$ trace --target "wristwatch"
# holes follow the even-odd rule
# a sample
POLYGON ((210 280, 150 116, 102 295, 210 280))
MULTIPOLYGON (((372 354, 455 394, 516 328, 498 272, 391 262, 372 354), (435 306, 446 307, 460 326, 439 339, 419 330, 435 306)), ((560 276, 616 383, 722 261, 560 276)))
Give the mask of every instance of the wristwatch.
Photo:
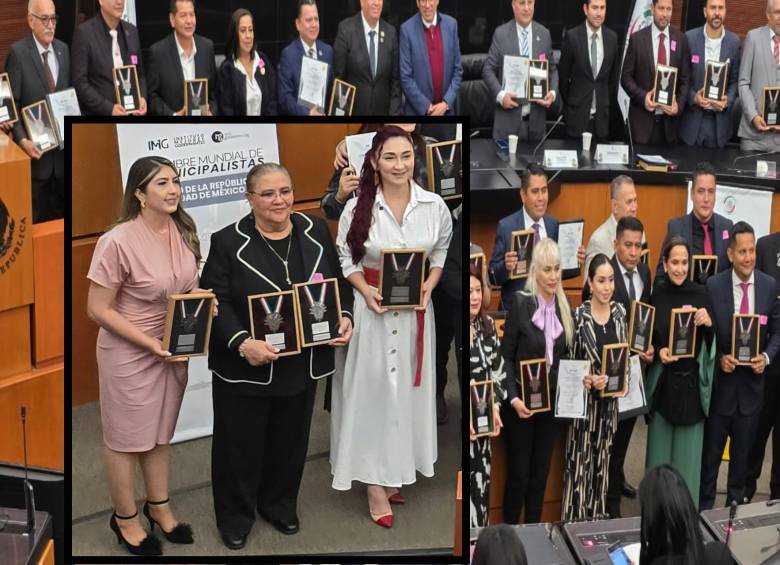
POLYGON ((241 342, 241 343, 238 348, 238 352, 240 357, 245 359, 244 347, 247 345, 251 338, 248 338, 241 342))

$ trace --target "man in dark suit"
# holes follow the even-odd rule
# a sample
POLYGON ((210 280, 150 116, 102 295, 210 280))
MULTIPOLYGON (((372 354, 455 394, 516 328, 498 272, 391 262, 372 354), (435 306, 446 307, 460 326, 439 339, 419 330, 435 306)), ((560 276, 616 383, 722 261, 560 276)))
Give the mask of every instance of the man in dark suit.
MULTIPOLYGON (((55 6, 52 0, 36 0, 30 4, 27 20, 32 33, 13 44, 6 60, 6 65, 18 113, 23 107, 45 99, 48 93, 68 88, 70 84, 70 61, 68 45, 54 37, 57 20, 55 6)), ((42 153, 28 137, 21 116, 13 126, 14 137, 19 145, 31 159, 33 222, 40 222, 64 217, 64 185, 63 150, 57 149, 42 153)))
MULTIPOLYGON (((772 460, 770 484, 770 499, 780 499, 780 361, 777 357, 767 368, 763 395, 764 401, 753 445, 748 457, 748 464, 744 498, 749 502, 755 494, 757 481, 761 474, 768 436, 772 433, 772 460)), ((756 269, 773 277, 776 283, 775 294, 780 297, 780 231, 759 238, 756 247, 756 269)))
POLYGON ((609 138, 610 107, 616 98, 619 76, 619 66, 617 36, 614 31, 603 26, 606 13, 606 0, 583 0, 583 10, 587 21, 567 32, 563 40, 561 55, 558 67, 560 92, 564 105, 564 112, 567 136, 580 138, 583 132, 591 132, 597 139, 604 140, 609 138))
POLYGON ((114 82, 113 67, 135 65, 138 76, 140 92, 139 109, 129 114, 145 115, 147 110, 146 95, 146 81, 141 62, 141 50, 137 27, 121 19, 124 8, 124 0, 98 0, 100 5, 99 12, 91 19, 79 25, 74 32, 72 47, 72 82, 76 90, 82 112, 87 115, 127 115, 122 106, 117 103, 114 82))
MULTIPOLYGON (((500 309, 509 310, 514 293, 521 290, 525 287, 526 278, 510 279, 508 274, 513 271, 517 263, 517 253, 511 250, 511 233, 515 231, 533 228, 536 232, 534 243, 546 237, 558 241, 558 220, 546 214, 548 202, 547 174, 543 167, 536 163, 531 163, 523 174, 520 196, 523 205, 520 210, 500 220, 498 224, 489 268, 493 280, 502 286, 500 309)), ((580 246, 577 254, 580 265, 584 262, 585 254, 584 247, 580 246)))
POLYGON ((723 24, 726 13, 726 0, 707 0, 703 9, 706 20, 705 26, 686 31, 686 35, 691 53, 691 83, 688 94, 688 106, 682 114, 679 134, 682 141, 689 145, 697 145, 712 148, 725 146, 732 134, 732 120, 730 115, 736 101, 740 52, 740 38, 734 33, 726 30, 723 24), (725 94, 721 101, 714 101, 704 98, 704 78, 707 60, 720 61, 728 61, 728 70, 720 73, 728 72, 728 78, 719 75, 719 83, 727 82, 725 94))
POLYGON ((621 83, 630 100, 629 120, 634 142, 641 144, 661 145, 676 142, 679 114, 687 99, 689 78, 689 52, 685 35, 669 25, 672 13, 672 0, 652 0, 653 24, 631 35, 622 70, 621 83), (660 105, 653 103, 654 87, 657 64, 664 64, 678 69, 677 80, 671 105, 660 105))
MULTIPOLYGON (((691 193, 691 199, 693 206, 693 211, 685 216, 670 219, 662 247, 673 235, 680 235, 691 245, 691 255, 717 255, 718 259, 717 271, 726 271, 731 265, 728 252, 729 236, 733 222, 714 211, 716 200, 716 175, 714 167, 709 162, 699 162, 693 173, 691 193)), ((660 253, 656 271, 656 280, 664 276, 663 263, 660 253)))
POLYGON ((336 77, 356 86, 356 96, 352 114, 357 115, 399 115, 401 108, 401 95, 399 73, 399 49, 397 33, 392 25, 380 18, 384 0, 360 0, 361 9, 359 13, 340 22, 334 45, 334 71, 336 77))
MULTIPOLYGON (((184 98, 184 80, 208 79, 208 111, 213 114, 216 109, 215 97, 216 93, 216 69, 213 42, 209 39, 195 34, 196 20, 194 0, 171 0, 169 19, 174 32, 152 45, 149 50, 148 79, 149 109, 151 115, 185 115, 184 98)), ((206 102, 202 93, 200 95, 202 102, 206 102)))
POLYGON ((318 10, 315 0, 298 0, 297 6, 298 11, 295 23, 299 36, 284 48, 281 54, 279 66, 279 102, 282 114, 299 115, 325 115, 333 78, 333 47, 317 39, 320 29, 318 10), (301 71, 302 61, 305 56, 328 63, 328 79, 326 91, 326 106, 309 108, 298 103, 298 94, 301 71))
POLYGON ((709 417, 705 426, 700 489, 700 510, 712 509, 715 500, 717 476, 727 436, 730 437, 730 460, 728 474, 726 504, 743 501, 748 454, 753 442, 763 402, 765 369, 774 359, 780 347, 780 311, 778 307, 776 281, 764 273, 754 269, 756 260, 754 230, 748 223, 740 221, 733 226, 729 240, 728 255, 734 267, 708 278, 706 285, 711 299, 718 347, 718 363, 716 369, 709 417), (732 351, 732 317, 734 313, 760 315, 760 354, 751 359, 751 364, 737 366, 732 351))

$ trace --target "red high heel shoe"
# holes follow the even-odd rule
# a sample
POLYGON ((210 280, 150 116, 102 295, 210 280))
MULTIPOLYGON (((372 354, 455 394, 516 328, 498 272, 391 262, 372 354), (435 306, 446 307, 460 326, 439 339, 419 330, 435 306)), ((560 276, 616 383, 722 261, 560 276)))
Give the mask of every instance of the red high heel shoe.
MULTIPOLYGON (((394 518, 392 511, 379 515, 374 513, 371 506, 371 497, 367 493, 369 504, 369 513, 371 518, 374 523, 385 528, 391 528, 393 524, 394 518)), ((380 486, 379 488, 384 488, 380 486)))
POLYGON ((406 501, 402 494, 401 494, 399 489, 396 489, 396 492, 388 496, 388 501, 392 504, 405 504, 406 501))

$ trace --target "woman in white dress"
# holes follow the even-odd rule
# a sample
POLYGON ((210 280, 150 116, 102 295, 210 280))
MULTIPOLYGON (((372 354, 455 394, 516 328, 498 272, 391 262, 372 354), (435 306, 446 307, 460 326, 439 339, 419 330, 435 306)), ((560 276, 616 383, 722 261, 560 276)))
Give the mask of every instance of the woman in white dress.
POLYGON ((366 484, 370 513, 373 521, 383 527, 392 527, 393 519, 390 503, 403 503, 399 487, 415 482, 417 472, 430 478, 437 456, 435 398, 435 328, 430 296, 440 279, 452 230, 450 212, 441 197, 420 187, 412 179, 414 167, 414 148, 410 134, 394 125, 379 129, 367 154, 359 186, 359 196, 349 200, 340 218, 337 243, 344 275, 354 287, 354 331, 343 372, 334 374, 331 425, 331 461, 334 490, 350 490, 353 479, 366 484), (423 309, 387 311, 377 288, 381 250, 389 248, 424 248, 431 267, 423 286, 423 309), (418 348, 418 324, 422 324, 422 348, 418 348))

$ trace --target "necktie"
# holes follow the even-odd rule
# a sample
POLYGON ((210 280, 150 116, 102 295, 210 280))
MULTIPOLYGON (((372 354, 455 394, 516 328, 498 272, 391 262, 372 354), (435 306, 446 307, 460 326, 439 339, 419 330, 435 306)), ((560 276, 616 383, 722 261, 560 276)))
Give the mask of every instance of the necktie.
POLYGON ((702 228, 704 232, 704 251, 706 255, 712 255, 713 253, 711 240, 708 228, 708 223, 701 223, 702 228))
POLYGON ((739 284, 741 288, 743 293, 739 313, 742 314, 749 314, 750 312, 749 308, 748 291, 749 283, 741 282, 739 284))
POLYGON ((43 59, 43 63, 44 73, 47 85, 49 92, 53 92, 56 87, 55 82, 51 68, 48 63, 47 57, 50 51, 47 50, 42 53, 43 59))
POLYGON ((121 67, 124 65, 117 37, 117 30, 108 30, 112 38, 112 55, 115 69, 117 67, 121 67))
POLYGON ((376 49, 374 35, 375 37, 376 31, 371 30, 373 31, 369 31, 370 43, 369 54, 370 60, 371 74, 372 78, 375 78, 376 72, 376 49))
POLYGON ((635 287, 633 281, 633 276, 635 271, 631 270, 627 270, 625 274, 628 279, 628 288, 629 296, 630 300, 636 300, 636 294, 635 287))
POLYGON ((307 54, 309 58, 313 58, 314 56, 314 52, 313 48, 309 48, 307 52, 307 54))
POLYGON ((775 34, 773 38, 773 52, 774 58, 776 65, 780 65, 780 35, 775 34))
POLYGON ((528 34, 527 30, 522 30, 521 37, 521 51, 520 55, 523 57, 529 57, 528 40, 528 34))
POLYGON ((531 228, 533 228, 535 233, 534 236, 534 245, 536 245, 540 240, 540 226, 538 223, 534 223, 531 228))
POLYGON ((590 51, 591 57, 591 62, 593 77, 595 79, 597 75, 598 70, 597 61, 597 33, 592 34, 590 51))
POLYGON ((664 32, 659 34, 658 57, 658 64, 662 64, 664 65, 667 63, 666 56, 665 44, 664 43, 665 36, 664 32))

